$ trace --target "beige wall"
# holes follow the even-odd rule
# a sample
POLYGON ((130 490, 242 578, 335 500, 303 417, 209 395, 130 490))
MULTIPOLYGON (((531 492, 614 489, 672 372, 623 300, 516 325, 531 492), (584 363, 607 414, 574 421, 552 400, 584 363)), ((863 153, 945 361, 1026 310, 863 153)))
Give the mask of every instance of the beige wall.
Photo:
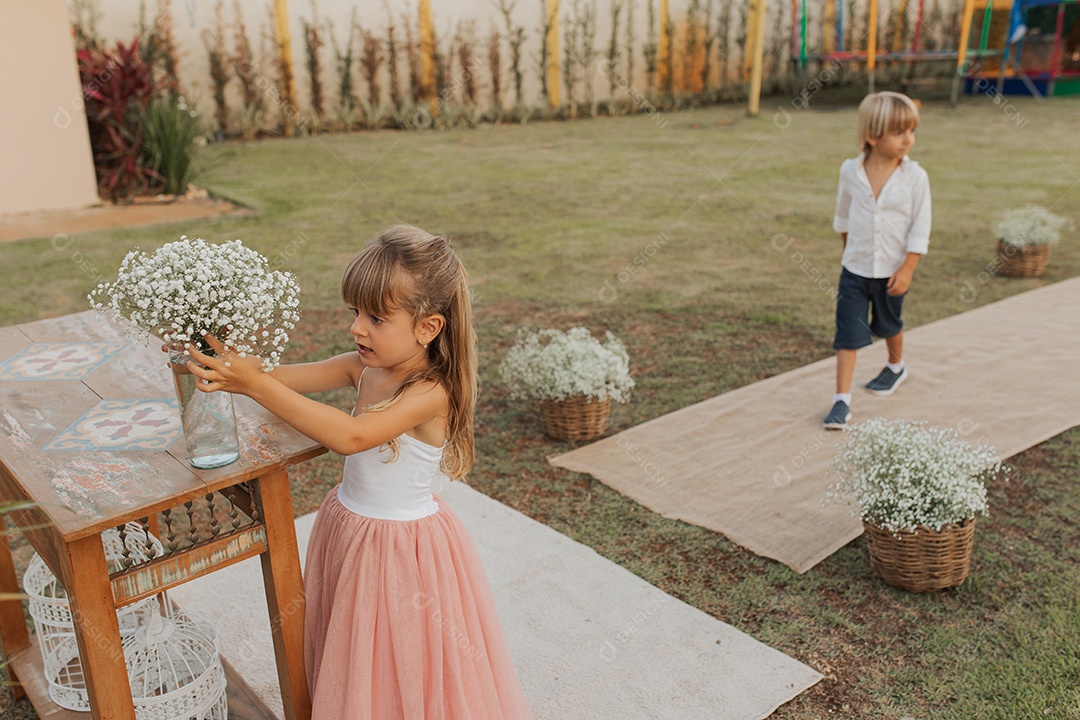
POLYGON ((99 203, 85 114, 82 109, 81 94, 71 28, 64 0, 0 0, 0 85, 0 215, 84 207, 99 203))
MULTIPOLYGON (((287 0, 299 104, 306 108, 308 101, 308 83, 304 66, 304 49, 301 20, 311 20, 313 1, 321 20, 332 22, 339 42, 343 42, 354 10, 358 24, 381 35, 385 32, 388 6, 397 19, 405 12, 416 23, 417 1, 413 0, 287 0)), ((217 0, 169 0, 172 14, 174 35, 181 52, 179 60, 181 81, 201 112, 209 116, 214 110, 208 88, 210 81, 204 37, 213 27, 217 0)), ((479 36, 486 40, 493 24, 502 30, 504 24, 495 0, 430 0, 437 33, 442 37, 454 31, 460 21, 475 20, 479 36)), ((524 27, 526 35, 522 63, 527 103, 538 103, 540 91, 535 58, 539 51, 538 30, 546 0, 515 0, 514 22, 524 27)), ((121 40, 128 42, 139 34, 139 3, 134 0, 95 0, 101 16, 97 28, 98 34, 110 42, 121 40)), ((270 33, 270 0, 238 0, 252 44, 258 53, 260 33, 270 33)), ((635 82, 644 83, 644 62, 640 54, 646 27, 646 0, 635 0, 636 50, 635 82)), ((333 48, 328 37, 322 52, 324 93, 331 98, 337 95, 333 48)), ((597 0, 597 48, 604 50, 610 31, 609 0, 597 0)), ((232 48, 236 0, 224 0, 225 39, 227 47, 232 48)), ((672 17, 682 17, 689 0, 670 0, 672 17)), ((503 47, 503 88, 509 88, 508 48, 503 47)), ((481 85, 487 84, 488 71, 485 57, 479 53, 481 85)), ((234 111, 238 100, 238 90, 234 79, 228 98, 234 111)), ((595 77, 598 98, 606 94, 607 80, 595 77)), ((145 0, 148 15, 153 16, 160 0, 145 0)), ((561 0, 563 22, 570 11, 572 0, 561 0)), ((357 93, 362 96, 366 91, 357 71, 355 79, 357 93)), ((407 81, 403 66, 401 82, 407 81)))
MULTIPOLYGON (((204 38, 213 31, 218 0, 170 0, 174 34, 179 50, 180 77, 185 90, 201 112, 209 116, 213 112, 207 54, 204 38)), ((385 31, 388 5, 397 19, 406 11, 416 23, 416 0, 313 0, 321 21, 331 22, 339 42, 343 43, 355 8, 357 24, 382 36, 385 31)), ((444 33, 463 20, 476 20, 478 29, 486 36, 490 22, 499 18, 494 0, 431 0, 432 10, 437 32, 444 33)), ((99 35, 111 42, 118 40, 129 42, 139 34, 139 3, 132 0, 96 0, 101 16, 97 27, 99 35)), ((293 56, 293 73, 297 80, 298 101, 305 106, 308 101, 308 83, 304 66, 304 43, 302 33, 302 20, 312 21, 312 0, 287 0, 293 56)), ((271 33, 270 9, 274 0, 239 0, 239 5, 250 40, 258 56, 260 52, 260 35, 271 33)), ((540 21, 540 0, 517 0, 517 14, 531 37, 540 21)), ((322 50, 323 82, 328 96, 336 97, 333 47, 328 36, 322 50)), ((224 0, 225 43, 229 50, 233 48, 236 0, 224 0)), ((234 78, 229 98, 234 110, 239 100, 237 83, 234 78)), ((146 0, 147 15, 152 17, 158 6, 158 0, 146 0)), ((358 94, 363 95, 364 87, 358 71, 354 80, 358 94)), ((533 75, 533 62, 530 56, 526 66, 527 75, 533 75)), ((406 79, 403 69, 401 81, 406 79)))

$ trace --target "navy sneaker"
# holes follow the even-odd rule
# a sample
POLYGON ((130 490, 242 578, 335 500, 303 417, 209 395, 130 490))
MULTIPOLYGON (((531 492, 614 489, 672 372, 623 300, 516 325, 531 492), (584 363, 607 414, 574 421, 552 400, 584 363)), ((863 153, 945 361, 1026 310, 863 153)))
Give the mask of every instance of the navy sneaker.
POLYGON ((823 425, 825 429, 838 430, 845 430, 848 422, 852 416, 850 408, 848 404, 841 400, 835 402, 831 410, 824 420, 823 425))
POLYGON ((908 372, 905 365, 899 373, 894 372, 887 367, 883 368, 879 374, 865 386, 870 393, 876 395, 891 395, 908 376, 908 372))

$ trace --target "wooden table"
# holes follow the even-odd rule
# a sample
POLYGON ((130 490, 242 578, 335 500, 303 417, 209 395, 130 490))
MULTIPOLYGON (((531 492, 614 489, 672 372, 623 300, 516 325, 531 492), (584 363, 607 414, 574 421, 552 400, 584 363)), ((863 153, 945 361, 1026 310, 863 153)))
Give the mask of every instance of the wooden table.
MULTIPOLYGON (((187 462, 170 371, 158 343, 134 344, 112 323, 91 311, 0 329, 0 501, 33 502, 33 507, 7 514, 67 590, 94 719, 135 720, 116 609, 252 556, 260 555, 286 720, 310 720, 311 704, 303 663, 304 602, 287 467, 327 451, 245 398, 235 398, 242 455, 238 461, 214 470, 196 470, 187 462), (100 533, 132 521, 158 533, 166 547, 163 556, 110 572, 100 533), (221 515, 226 504, 233 522, 197 522, 221 515)), ((0 601, 0 635, 14 694, 29 697, 40 716, 52 718, 86 717, 57 707, 49 698, 37 644, 27 632, 21 600, 0 601)), ((275 717, 227 664, 230 717, 267 719, 275 717)), ((21 592, 6 536, 0 542, 0 593, 21 592)))

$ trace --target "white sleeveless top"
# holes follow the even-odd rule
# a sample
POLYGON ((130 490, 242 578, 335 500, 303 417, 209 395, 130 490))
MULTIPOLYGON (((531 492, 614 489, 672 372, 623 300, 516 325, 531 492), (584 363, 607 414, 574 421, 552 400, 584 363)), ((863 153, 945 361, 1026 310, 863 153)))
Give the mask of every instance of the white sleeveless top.
POLYGON ((415 520, 435 514, 440 508, 430 492, 435 482, 440 487, 448 477, 441 469, 442 448, 438 448, 403 433, 398 438, 398 457, 394 461, 392 450, 385 446, 373 448, 346 457, 342 481, 338 489, 338 500, 347 510, 371 518, 390 520, 415 520))

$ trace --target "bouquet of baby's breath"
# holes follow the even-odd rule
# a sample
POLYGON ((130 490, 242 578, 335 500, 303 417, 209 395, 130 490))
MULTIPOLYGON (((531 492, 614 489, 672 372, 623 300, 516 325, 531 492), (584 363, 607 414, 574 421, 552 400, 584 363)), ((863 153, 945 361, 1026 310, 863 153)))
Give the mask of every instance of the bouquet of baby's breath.
POLYGON ((874 418, 851 428, 838 447, 836 456, 828 465, 838 478, 825 495, 826 502, 841 496, 852 496, 861 518, 892 532, 916 532, 920 527, 939 531, 946 524, 959 522, 987 512, 985 481, 1003 471, 1002 460, 994 448, 988 444, 974 445, 962 439, 954 429, 931 426, 923 422, 874 418))
POLYGON ((603 344, 585 328, 577 327, 566 332, 550 329, 533 332, 521 330, 517 342, 504 359, 499 368, 502 380, 510 387, 511 395, 514 399, 561 400, 576 396, 582 396, 602 401, 609 398, 618 402, 626 402, 635 383, 629 372, 629 358, 624 345, 609 332, 603 344))
POLYGON ((1041 206, 1030 204, 1024 207, 1006 211, 1001 221, 994 226, 993 230, 1005 244, 1018 248, 1023 248, 1039 245, 1055 245, 1060 241, 1061 231, 1075 227, 1074 223, 1068 218, 1060 216, 1041 206))
POLYGON ((266 372, 277 366, 291 330, 299 318, 299 285, 291 273, 271 270, 266 258, 237 240, 216 245, 183 236, 179 241, 166 244, 151 254, 136 250, 129 252, 120 265, 117 281, 100 284, 88 296, 93 307, 129 321, 132 327, 161 337, 167 343, 192 342, 205 352, 209 349, 202 337, 207 334, 215 335, 230 349, 242 355, 250 353, 261 355, 263 368, 266 372))

